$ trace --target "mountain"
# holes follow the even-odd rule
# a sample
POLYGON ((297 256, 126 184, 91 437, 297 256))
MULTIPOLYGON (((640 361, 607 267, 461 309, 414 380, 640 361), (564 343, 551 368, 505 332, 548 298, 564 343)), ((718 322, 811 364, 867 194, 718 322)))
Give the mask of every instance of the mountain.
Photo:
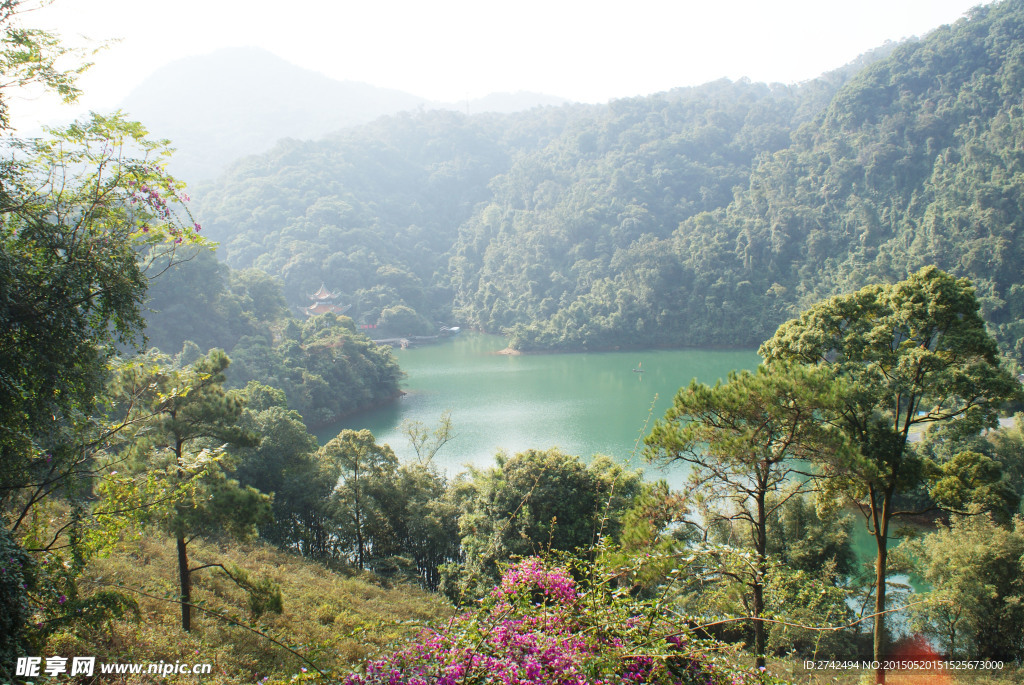
MULTIPOLYGON (((1024 2, 1013 0, 974 9, 967 18, 897 47, 889 56, 861 69, 812 120, 792 128, 790 145, 758 159, 728 205, 685 218, 665 240, 643 240, 619 253, 594 284, 549 315, 517 320, 516 344, 526 348, 618 344, 630 337, 663 344, 757 344, 784 320, 815 301, 874 282, 894 282, 930 263, 975 283, 984 315, 1007 354, 1024 361, 1024 231, 1024 113, 1019 96, 1024 88, 1024 2)), ((478 295, 465 310, 472 315, 484 312, 478 295)), ((531 221, 518 222, 528 232, 531 221)))
POLYGON ((745 181, 756 156, 787 146, 790 129, 826 103, 838 84, 825 80, 799 88, 724 81, 611 104, 546 107, 509 115, 422 110, 381 119, 318 141, 283 141, 266 154, 241 160, 214 184, 194 193, 200 219, 211 238, 221 243, 220 254, 234 268, 256 267, 283 278, 286 293, 296 305, 323 282, 347 295, 351 315, 361 324, 380 325, 389 309, 406 306, 432 321, 458 316, 489 331, 537 320, 578 295, 572 281, 596 275, 601 253, 624 248, 643 235, 666 237, 684 217, 729 203, 733 187, 745 181))
POLYGON ((299 305, 322 284, 345 293, 351 316, 360 324, 382 324, 386 311, 404 306, 433 321, 450 314, 451 293, 438 278, 447 268, 449 251, 459 236, 459 227, 490 194, 488 182, 508 169, 515 157, 555 137, 571 121, 594 107, 578 105, 508 115, 486 114, 471 116, 444 110, 407 112, 343 131, 324 140, 282 140, 268 153, 239 160, 217 182, 198 187, 193 193, 196 214, 208 236, 222 244, 217 254, 234 268, 256 267, 281 277, 292 305, 299 305))
POLYGON ((723 81, 600 105, 548 107, 510 115, 423 112, 382 119, 323 141, 282 145, 269 154, 245 161, 201 194, 200 211, 232 266, 254 266, 283 277, 289 296, 317 288, 321 280, 348 293, 356 319, 371 325, 387 308, 406 306, 425 317, 510 333, 512 345, 525 349, 593 349, 631 346, 756 345, 810 302, 872 282, 898 280, 928 263, 975 282, 985 315, 1005 351, 1024 363, 1024 111, 1024 0, 1007 0, 973 10, 966 18, 915 40, 884 46, 842 69, 794 86, 723 81))
POLYGON ((177 151, 171 165, 172 172, 190 183, 214 177, 237 158, 269 150, 279 138, 313 139, 390 114, 420 108, 442 108, 480 112, 512 112, 537 106, 565 102, 559 98, 531 93, 496 94, 462 103, 444 105, 404 92, 348 81, 337 81, 319 73, 293 65, 260 48, 226 48, 207 55, 184 58, 160 68, 127 95, 120 108, 141 122, 156 136, 172 140, 177 151))

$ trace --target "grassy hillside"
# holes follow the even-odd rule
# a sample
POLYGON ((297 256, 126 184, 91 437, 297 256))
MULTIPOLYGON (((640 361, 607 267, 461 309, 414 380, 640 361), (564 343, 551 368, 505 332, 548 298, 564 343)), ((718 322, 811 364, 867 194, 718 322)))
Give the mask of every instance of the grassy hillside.
MULTIPOLYGON (((114 590, 122 593, 138 602, 139 617, 112 622, 97 630, 87 629, 50 636, 45 653, 67 656, 96 655, 99 662, 213 663, 213 683, 250 683, 268 676, 282 680, 315 667, 287 650, 241 625, 232 625, 231 618, 295 649, 324 672, 349 669, 405 640, 424 623, 447 620, 454 611, 443 598, 408 585, 386 586, 377 578, 340 573, 262 544, 220 546, 196 539, 193 566, 216 562, 243 568, 254 578, 268 579, 280 585, 284 608, 280 614, 266 613, 253 620, 247 609, 246 593, 216 567, 195 573, 194 597, 201 608, 195 611, 193 632, 181 632, 176 590, 176 560, 173 540, 156 533, 122 543, 109 557, 92 561, 81 581, 83 594, 114 590)), ((145 678, 123 682, 154 682, 145 678)))

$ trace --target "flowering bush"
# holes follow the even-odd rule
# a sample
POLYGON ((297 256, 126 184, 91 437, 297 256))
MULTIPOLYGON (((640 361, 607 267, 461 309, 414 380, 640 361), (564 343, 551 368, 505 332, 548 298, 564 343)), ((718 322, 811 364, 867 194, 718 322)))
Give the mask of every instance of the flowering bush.
POLYGON ((743 673, 720 660, 721 645, 694 637, 690 632, 669 626, 654 609, 655 605, 634 600, 627 592, 616 592, 608 582, 590 582, 584 590, 565 567, 553 566, 537 558, 528 558, 506 570, 499 585, 482 601, 479 610, 454 618, 445 629, 424 631, 413 646, 367 665, 365 674, 351 674, 342 681, 345 685, 442 685, 490 683, 505 685, 605 685, 622 684, 732 685, 773 682, 765 673, 743 673))

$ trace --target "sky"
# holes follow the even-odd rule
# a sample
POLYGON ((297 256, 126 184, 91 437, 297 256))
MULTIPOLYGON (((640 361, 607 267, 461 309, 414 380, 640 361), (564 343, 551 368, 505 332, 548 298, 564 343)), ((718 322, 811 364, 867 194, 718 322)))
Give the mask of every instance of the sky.
POLYGON ((618 0, 290 0, 286 2, 262 0, 55 0, 51 5, 23 14, 23 24, 58 32, 66 43, 95 45, 113 39, 118 41, 91 58, 95 64, 80 82, 86 94, 76 108, 59 107, 53 99, 35 95, 11 100, 11 109, 17 129, 75 116, 77 111, 114 109, 133 88, 160 67, 174 60, 234 46, 261 46, 292 63, 336 78, 401 90, 435 101, 458 102, 496 92, 532 91, 584 102, 598 103, 726 78, 788 83, 801 82, 838 67, 886 41, 921 35, 961 17, 979 0, 618 0))

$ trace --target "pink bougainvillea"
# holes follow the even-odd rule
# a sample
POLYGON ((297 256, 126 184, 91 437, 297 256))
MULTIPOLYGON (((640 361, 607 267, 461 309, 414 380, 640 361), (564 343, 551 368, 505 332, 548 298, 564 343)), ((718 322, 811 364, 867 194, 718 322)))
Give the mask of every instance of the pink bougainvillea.
POLYGON ((499 585, 482 601, 480 609, 455 618, 445 629, 423 631, 411 647, 367 664, 365 673, 348 675, 342 682, 347 685, 462 685, 491 683, 499 685, 615 685, 622 684, 725 685, 760 682, 761 678, 722 667, 697 648, 678 638, 658 639, 642 628, 652 623, 631 614, 624 603, 630 599, 612 595, 604 587, 584 593, 566 568, 549 565, 537 558, 528 558, 506 570, 499 585))

